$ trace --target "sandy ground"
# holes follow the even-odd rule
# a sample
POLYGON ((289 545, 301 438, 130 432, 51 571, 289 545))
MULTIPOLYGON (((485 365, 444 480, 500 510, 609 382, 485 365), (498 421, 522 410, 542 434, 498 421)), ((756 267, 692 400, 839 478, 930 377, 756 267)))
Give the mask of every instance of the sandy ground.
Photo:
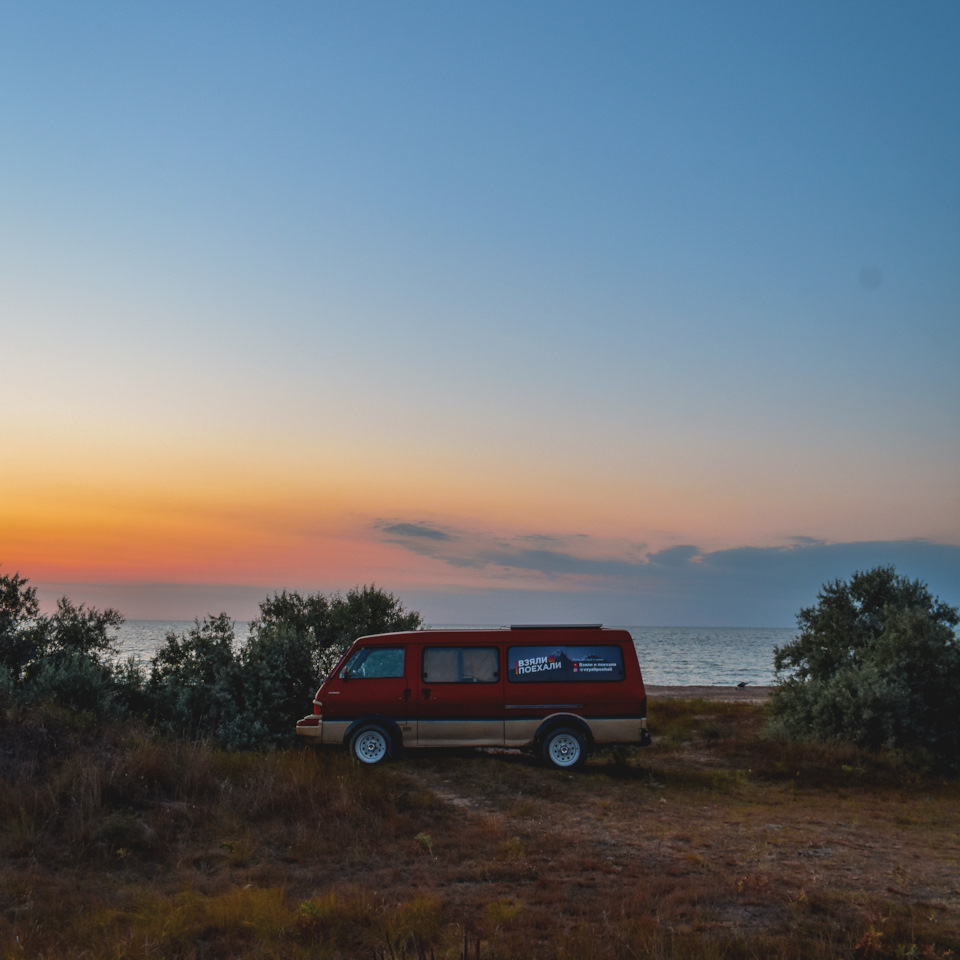
POLYGON ((658 686, 646 684, 646 691, 649 699, 654 701, 658 699, 698 699, 751 703, 763 703, 767 701, 775 687, 769 686, 756 686, 748 685, 741 689, 735 685, 727 686, 658 686))

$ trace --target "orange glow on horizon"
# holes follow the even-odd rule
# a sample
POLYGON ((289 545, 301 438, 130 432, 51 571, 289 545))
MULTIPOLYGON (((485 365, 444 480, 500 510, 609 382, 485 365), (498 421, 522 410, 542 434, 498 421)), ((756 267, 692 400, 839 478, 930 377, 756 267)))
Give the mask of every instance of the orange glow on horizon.
MULTIPOLYGON (((843 540, 877 539, 885 489, 900 479, 885 477, 869 490, 852 485, 831 495, 772 463, 763 482, 747 487, 729 461, 700 472, 681 459, 650 476, 629 460, 597 462, 588 458, 559 463, 557 457, 488 460, 479 454, 388 450, 337 441, 318 449, 277 441, 252 452, 243 447, 185 445, 173 456, 147 443, 122 449, 102 438, 82 449, 76 439, 20 449, 16 476, 0 472, 0 564, 33 580, 265 584, 390 582, 393 586, 559 588, 576 581, 513 568, 508 576, 494 564, 457 564, 386 542, 376 524, 425 522, 456 537, 484 536, 492 540, 542 536, 583 539, 571 548, 596 560, 617 560, 686 543, 707 551, 734 547, 779 545, 795 534, 843 540)), ((880 538, 950 535, 951 531, 922 528, 917 513, 887 517, 880 538)))

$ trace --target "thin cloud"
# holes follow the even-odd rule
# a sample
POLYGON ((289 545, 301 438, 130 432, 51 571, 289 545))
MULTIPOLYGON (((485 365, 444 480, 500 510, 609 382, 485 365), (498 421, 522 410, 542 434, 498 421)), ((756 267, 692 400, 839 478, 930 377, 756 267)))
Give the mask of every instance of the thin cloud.
POLYGON ((659 566, 667 566, 674 567, 686 564, 699 559, 703 557, 700 548, 692 545, 679 545, 656 552, 648 554, 647 559, 649 563, 659 566))
POLYGON ((633 549, 622 551, 622 556, 611 556, 605 545, 584 534, 557 535, 532 532, 509 537, 492 536, 478 531, 464 531, 450 532, 422 522, 399 521, 387 523, 378 522, 373 526, 385 540, 419 556, 427 556, 457 568, 474 570, 487 569, 492 577, 501 577, 514 571, 532 574, 551 580, 561 577, 604 579, 632 576, 635 566, 647 562, 633 549))
POLYGON ((383 525, 379 527, 384 532, 395 537, 404 538, 420 538, 439 541, 448 541, 454 539, 451 535, 424 522, 397 522, 383 525))
POLYGON ((453 567, 487 576, 490 590, 501 590, 507 581, 513 591, 566 590, 572 595, 614 597, 618 606, 637 605, 636 622, 759 624, 787 624, 801 607, 812 604, 822 584, 881 564, 893 564, 903 576, 922 579, 949 604, 959 603, 960 546, 917 540, 870 542, 829 543, 815 537, 793 536, 784 545, 765 547, 746 546, 708 552, 690 543, 650 552, 625 543, 580 535, 563 536, 532 533, 502 538, 477 531, 441 532, 442 536, 423 536, 424 524, 394 523, 379 528, 390 541, 417 555, 429 557, 453 567))
MULTIPOLYGON (((733 548, 706 553, 690 545, 646 554, 632 545, 592 538, 555 536, 557 549, 532 549, 527 537, 506 538, 418 523, 390 522, 374 526, 380 537, 416 556, 430 557, 464 572, 464 585, 403 590, 407 607, 419 609, 434 622, 495 623, 550 621, 604 622, 635 625, 730 626, 791 626, 801 608, 813 605, 823 584, 883 564, 893 564, 901 575, 926 581, 932 593, 951 606, 960 606, 960 546, 920 540, 828 543, 798 536, 782 546, 733 548), (443 536, 423 536, 424 527, 443 536)), ((191 615, 224 611, 241 621, 255 617, 259 602, 284 584, 255 586, 158 583, 91 584, 35 582, 45 609, 51 609, 60 595, 100 607, 117 607, 130 619, 184 619, 185 608, 191 615)), ((320 584, 300 584, 299 589, 319 589, 320 584)))
MULTIPOLYGON (((582 589, 591 583, 598 584, 635 579, 648 561, 641 547, 629 542, 601 540, 582 533, 564 534, 523 533, 507 537, 491 535, 480 531, 460 530, 440 538, 404 535, 397 537, 395 530, 405 531, 409 524, 398 522, 376 527, 388 541, 420 556, 427 556, 456 568, 467 570, 485 570, 492 582, 519 575, 528 587, 531 577, 554 585, 569 583, 574 589, 582 589)), ((415 524, 418 535, 422 524, 415 524)))
POLYGON ((826 546, 829 542, 823 539, 805 536, 795 536, 788 538, 789 543, 799 547, 819 547, 826 546))
POLYGON ((564 575, 598 578, 617 578, 634 575, 637 567, 642 565, 635 561, 586 557, 569 552, 540 549, 504 549, 482 553, 479 558, 486 564, 526 571, 537 572, 551 578, 564 575))
POLYGON ((573 541, 589 539, 587 534, 570 534, 566 535, 546 534, 523 534, 510 538, 509 542, 516 543, 529 542, 544 545, 561 545, 569 543, 573 541))
POLYGON ((800 610, 815 603, 819 589, 829 581, 883 564, 893 564, 901 575, 926 582, 932 593, 951 606, 960 606, 960 546, 910 540, 753 548, 747 547, 698 554, 687 561, 674 563, 628 563, 607 568, 614 575, 604 576, 601 566, 554 556, 515 555, 511 558, 498 555, 497 560, 537 566, 546 573, 539 587, 516 573, 516 583, 490 576, 488 587, 473 587, 432 597, 429 602, 448 612, 441 622, 458 622, 457 616, 466 617, 465 622, 508 622, 525 619, 561 620, 668 626, 792 627, 800 610), (565 573, 590 571, 597 577, 546 575, 560 567, 565 573))

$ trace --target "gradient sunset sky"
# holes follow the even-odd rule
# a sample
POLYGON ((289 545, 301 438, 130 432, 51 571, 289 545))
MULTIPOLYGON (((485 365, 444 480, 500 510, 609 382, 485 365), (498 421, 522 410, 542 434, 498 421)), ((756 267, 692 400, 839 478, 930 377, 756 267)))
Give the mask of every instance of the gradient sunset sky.
POLYGON ((825 580, 886 562, 960 605, 960 3, 832 2, 128 3, 0 2, 0 572, 27 576, 48 605, 61 594, 139 619, 253 615, 258 601, 279 588, 329 592, 375 581, 435 622, 590 621, 614 624, 789 626, 825 580))

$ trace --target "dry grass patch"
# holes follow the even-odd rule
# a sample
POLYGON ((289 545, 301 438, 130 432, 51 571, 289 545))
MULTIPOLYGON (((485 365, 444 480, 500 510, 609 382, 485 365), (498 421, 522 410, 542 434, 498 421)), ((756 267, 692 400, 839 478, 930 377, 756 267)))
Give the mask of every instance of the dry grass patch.
POLYGON ((361 769, 340 752, 298 747, 267 754, 237 754, 122 730, 57 730, 25 719, 0 728, 0 948, 3 956, 221 957, 461 957, 501 958, 850 957, 942 956, 960 953, 960 807, 957 783, 920 778, 901 762, 847 751, 776 743, 763 737, 764 709, 739 703, 674 701, 651 705, 655 744, 647 750, 611 750, 574 774, 548 770, 528 757, 448 752, 417 755, 382 769, 361 769))

